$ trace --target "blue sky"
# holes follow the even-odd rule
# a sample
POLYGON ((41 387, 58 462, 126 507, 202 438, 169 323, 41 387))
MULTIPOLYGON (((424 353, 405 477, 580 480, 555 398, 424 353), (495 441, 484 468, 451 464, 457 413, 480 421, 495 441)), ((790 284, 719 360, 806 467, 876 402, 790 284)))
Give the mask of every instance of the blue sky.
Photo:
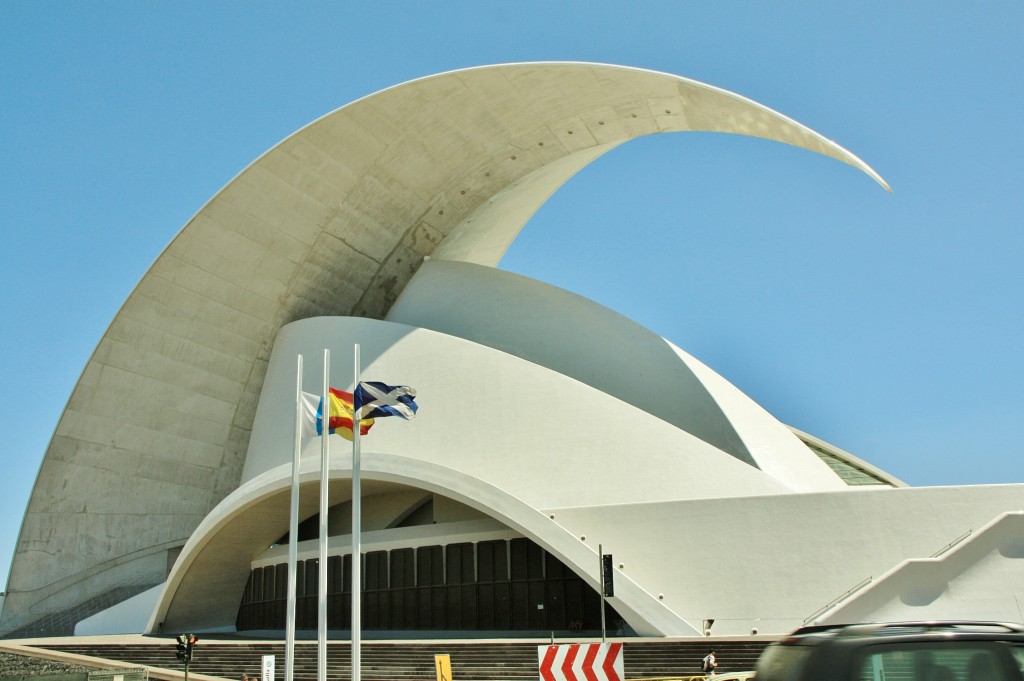
POLYGON ((853 151, 890 181, 891 195, 848 166, 780 144, 732 136, 692 133, 647 137, 614 150, 572 179, 528 224, 501 266, 585 295, 646 325, 701 359, 783 421, 833 443, 917 486, 1024 482, 1024 448, 1021 444, 1024 311, 1023 229, 1024 3, 1019 2, 556 2, 97 2, 0 1, 0 306, 0 403, 3 474, 0 478, 0 584, 4 584, 21 519, 47 443, 80 372, 118 308, 164 247, 209 198, 256 157, 301 126, 357 98, 413 78, 469 66, 520 61, 564 60, 614 63, 671 72, 740 93, 794 118, 853 151))

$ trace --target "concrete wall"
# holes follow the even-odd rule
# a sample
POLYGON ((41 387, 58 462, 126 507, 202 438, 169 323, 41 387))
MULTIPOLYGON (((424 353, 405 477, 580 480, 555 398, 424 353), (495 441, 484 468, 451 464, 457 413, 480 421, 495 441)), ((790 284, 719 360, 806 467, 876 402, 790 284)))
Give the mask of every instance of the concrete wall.
POLYGON ((150 617, 156 605, 160 594, 163 588, 161 584, 103 611, 81 621, 75 627, 74 632, 76 636, 86 636, 120 634, 137 634, 145 631, 150 617))
POLYGON ((856 594, 818 617, 815 622, 826 623, 860 621, 891 621, 935 617, 934 613, 945 619, 984 620, 1024 623, 1024 512, 1007 512, 981 528, 969 528, 970 535, 937 556, 910 559, 901 563, 856 594))
MULTIPOLYGON (((613 554, 625 573, 650 592, 662 595, 665 605, 688 622, 716 619, 713 634, 749 634, 754 627, 763 633, 781 633, 802 625, 823 606, 866 579, 881 577, 906 560, 929 557, 969 530, 981 528, 1024 499, 1024 485, 917 488, 870 488, 838 493, 801 494, 691 501, 659 502, 584 508, 545 509, 562 525, 575 533, 601 537, 605 551, 613 554)), ((996 594, 1004 603, 995 608, 992 601, 980 601, 972 615, 983 618, 1005 618, 1024 577, 1024 562, 1015 549, 1002 557, 998 573, 983 565, 985 557, 972 555, 958 573, 979 569, 989 598, 996 594)), ((942 601, 899 610, 901 616, 947 619, 958 611, 946 610, 942 601)), ((1020 546, 1019 528, 1012 531, 1011 546, 1020 546)), ((899 583, 898 594, 915 585, 913 580, 899 583)), ((860 620, 870 613, 858 613, 853 619, 860 620)), ((1018 614, 1010 621, 1024 621, 1018 614)))

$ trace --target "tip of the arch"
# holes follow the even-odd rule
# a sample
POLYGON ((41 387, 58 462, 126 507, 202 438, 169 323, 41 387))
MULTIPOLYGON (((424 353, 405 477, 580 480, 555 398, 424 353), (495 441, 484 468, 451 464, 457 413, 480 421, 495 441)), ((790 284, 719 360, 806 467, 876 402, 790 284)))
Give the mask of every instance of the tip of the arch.
POLYGON ((863 165, 861 170, 867 174, 877 183, 890 194, 892 194, 893 190, 889 183, 879 174, 871 168, 869 166, 863 165))

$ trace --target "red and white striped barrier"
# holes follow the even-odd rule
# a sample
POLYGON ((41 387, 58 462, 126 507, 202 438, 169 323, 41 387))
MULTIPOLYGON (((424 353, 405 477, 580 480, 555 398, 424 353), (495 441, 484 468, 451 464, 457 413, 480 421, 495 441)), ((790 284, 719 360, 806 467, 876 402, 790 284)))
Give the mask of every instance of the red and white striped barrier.
POLYGON ((578 644, 538 646, 540 681, 624 681, 622 652, 622 643, 602 643, 600 644, 578 644))

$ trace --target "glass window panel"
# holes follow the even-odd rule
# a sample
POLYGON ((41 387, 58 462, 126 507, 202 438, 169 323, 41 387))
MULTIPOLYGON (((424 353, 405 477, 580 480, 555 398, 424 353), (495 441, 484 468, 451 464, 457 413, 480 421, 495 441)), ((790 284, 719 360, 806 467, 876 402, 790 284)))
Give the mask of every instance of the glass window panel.
POLYGON ((1005 654, 1000 655, 1000 649, 994 644, 945 642, 893 644, 872 646, 860 657, 856 679, 866 681, 1009 681, 1006 673, 1005 654))
POLYGON ((1024 676, 1024 644, 1010 644, 1008 647, 1020 673, 1024 676))

